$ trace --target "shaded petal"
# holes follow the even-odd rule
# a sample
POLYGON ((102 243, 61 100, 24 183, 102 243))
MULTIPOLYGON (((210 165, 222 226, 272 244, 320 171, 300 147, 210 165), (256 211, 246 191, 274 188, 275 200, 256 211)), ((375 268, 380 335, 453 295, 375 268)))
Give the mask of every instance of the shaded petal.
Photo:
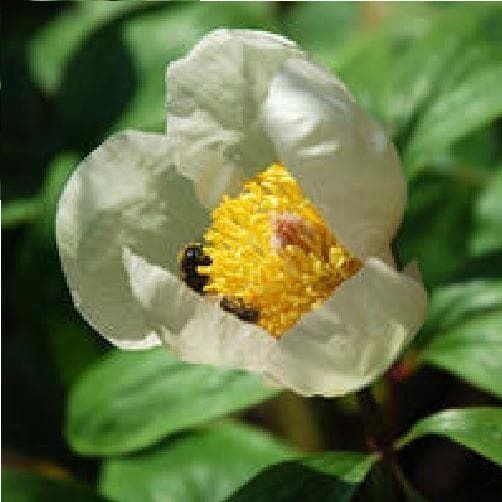
POLYGON ((76 307, 93 327, 115 344, 124 348, 143 348, 158 344, 160 340, 130 287, 129 277, 124 265, 123 250, 125 246, 152 263, 173 271, 177 268, 176 253, 186 243, 200 238, 208 222, 208 215, 195 196, 191 182, 180 175, 173 166, 171 144, 165 136, 132 132, 125 132, 112 137, 99 147, 82 162, 70 178, 60 199, 56 219, 56 236, 63 268, 76 307))
POLYGON ((361 388, 386 370, 422 324, 426 309, 427 297, 421 283, 397 271, 375 258, 367 260, 359 273, 343 283, 321 307, 303 316, 297 324, 280 339, 275 351, 271 353, 267 369, 271 378, 303 395, 321 394, 328 397, 338 396, 361 388))
POLYGON ((196 314, 179 334, 171 337, 169 341, 171 346, 183 360, 198 363, 211 364, 263 373, 268 353, 276 345, 276 341, 269 333, 254 325, 243 322, 233 315, 226 312, 204 300, 199 303, 196 314))
POLYGON ((395 150, 381 126, 377 124, 362 111, 336 77, 320 69, 308 61, 290 58, 273 79, 264 112, 268 132, 274 144, 280 159, 297 178, 306 194, 316 206, 338 239, 355 254, 361 257, 380 255, 392 238, 401 220, 406 201, 406 189, 404 176, 395 150))
POLYGON ((176 165, 184 175, 194 180, 200 200, 209 207, 216 205, 224 193, 235 195, 241 188, 243 182, 278 159, 274 146, 263 129, 262 110, 272 78, 289 57, 301 58, 306 56, 293 43, 279 36, 264 32, 247 30, 217 30, 205 36, 186 57, 171 64, 167 70, 167 84, 168 130, 176 148, 176 165))
POLYGON ((144 315, 154 330, 159 333, 165 330, 176 332, 180 331, 195 314, 196 309, 201 297, 189 288, 173 274, 160 266, 151 264, 144 258, 133 253, 128 247, 123 247, 123 261, 129 284, 129 288, 133 296, 144 310, 144 315))
POLYGON ((124 259, 128 273, 132 291, 145 310, 145 314, 156 331, 162 334, 164 342, 179 358, 190 362, 216 365, 234 368, 252 370, 261 373, 264 367, 264 362, 270 349, 276 342, 267 332, 253 325, 244 323, 234 316, 224 311, 207 299, 194 292, 170 272, 135 255, 128 249, 124 249, 124 259))

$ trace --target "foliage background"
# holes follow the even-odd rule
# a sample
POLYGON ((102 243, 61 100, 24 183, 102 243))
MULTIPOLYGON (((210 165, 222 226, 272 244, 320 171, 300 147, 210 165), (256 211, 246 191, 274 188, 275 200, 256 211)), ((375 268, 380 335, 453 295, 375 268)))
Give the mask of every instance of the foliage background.
MULTIPOLYGON (((502 384, 502 8, 496 4, 287 3, 97 2, 6 3, 2 6, 1 95, 2 137, 3 394, 3 494, 7 501, 98 500, 104 496, 116 501, 223 500, 266 466, 308 452, 366 450, 362 417, 353 396, 337 400, 303 399, 287 393, 276 396, 248 375, 180 364, 158 351, 135 354, 115 353, 74 311, 59 267, 53 228, 55 206, 62 186, 79 161, 113 132, 128 128, 157 132, 164 129, 164 68, 168 62, 183 55, 205 32, 219 26, 259 28, 285 34, 310 51, 314 59, 340 74, 363 107, 385 125, 400 150, 409 182, 409 205, 396 248, 402 263, 418 258, 432 300, 427 323, 400 363, 373 387, 394 437, 402 436, 419 419, 448 408, 477 408, 438 416, 415 427, 397 456, 403 471, 415 489, 432 501, 494 500, 501 491, 502 434, 500 408, 502 384)), ((265 500, 273 493, 275 500, 320 500, 391 500, 414 496, 388 479, 382 467, 364 453, 316 455, 311 461, 284 464, 270 470, 234 498, 265 500)))

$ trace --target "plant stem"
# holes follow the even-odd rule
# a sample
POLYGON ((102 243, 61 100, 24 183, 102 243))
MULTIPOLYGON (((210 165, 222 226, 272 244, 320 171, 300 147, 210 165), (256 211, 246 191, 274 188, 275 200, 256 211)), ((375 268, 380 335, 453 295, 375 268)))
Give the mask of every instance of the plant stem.
POLYGON ((411 484, 406 476, 398 464, 394 462, 390 466, 392 474, 395 479, 399 485, 408 502, 426 502, 426 499, 419 494, 411 484))
POLYGON ((391 476, 399 486, 399 488, 407 501, 416 502, 424 502, 425 499, 415 490, 406 477, 397 462, 395 451, 393 447, 393 439, 392 434, 385 422, 383 416, 382 411, 375 399, 371 389, 369 386, 358 392, 357 396, 359 404, 366 430, 366 440, 370 450, 380 455, 384 464, 391 476))
POLYGON ((394 455, 392 445, 392 440, 383 420, 381 411, 379 406, 375 400, 372 391, 370 387, 367 387, 358 392, 357 396, 363 419, 365 425, 365 429, 367 444, 371 451, 381 454, 384 460, 391 460, 394 455))

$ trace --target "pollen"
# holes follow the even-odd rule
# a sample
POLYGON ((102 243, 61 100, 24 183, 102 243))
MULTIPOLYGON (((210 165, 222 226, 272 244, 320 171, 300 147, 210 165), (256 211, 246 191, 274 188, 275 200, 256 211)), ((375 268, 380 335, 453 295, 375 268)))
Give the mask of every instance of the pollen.
POLYGON ((211 259, 211 265, 198 267, 198 273, 208 276, 208 281, 204 289, 204 293, 234 299, 259 313, 257 324, 276 337, 281 337, 301 316, 322 304, 342 282, 356 273, 361 267, 361 261, 347 251, 335 238, 312 203, 306 198, 297 182, 282 164, 273 164, 244 185, 242 192, 234 198, 225 195, 219 205, 212 212, 212 224, 204 236, 204 251, 211 259))

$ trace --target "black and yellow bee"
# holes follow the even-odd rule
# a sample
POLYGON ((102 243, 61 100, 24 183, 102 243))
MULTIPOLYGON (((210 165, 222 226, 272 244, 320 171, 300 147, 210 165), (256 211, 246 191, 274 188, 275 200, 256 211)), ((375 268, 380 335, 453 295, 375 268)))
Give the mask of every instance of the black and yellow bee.
MULTIPOLYGON (((200 294, 204 294, 204 288, 207 284, 209 280, 209 276, 199 273, 198 266, 207 266, 211 265, 211 258, 205 254, 201 243, 190 243, 183 248, 178 255, 178 261, 181 279, 193 290, 200 294)), ((234 315, 245 322, 256 324, 259 318, 259 313, 256 309, 246 306, 241 299, 232 299, 228 297, 223 297, 220 301, 220 308, 234 315)))
POLYGON ((211 266, 211 258, 205 254, 204 255, 203 245, 199 243, 192 243, 185 246, 178 255, 178 261, 181 279, 192 289, 198 293, 203 294, 203 290, 209 280, 209 276, 198 273, 198 266, 211 266))

